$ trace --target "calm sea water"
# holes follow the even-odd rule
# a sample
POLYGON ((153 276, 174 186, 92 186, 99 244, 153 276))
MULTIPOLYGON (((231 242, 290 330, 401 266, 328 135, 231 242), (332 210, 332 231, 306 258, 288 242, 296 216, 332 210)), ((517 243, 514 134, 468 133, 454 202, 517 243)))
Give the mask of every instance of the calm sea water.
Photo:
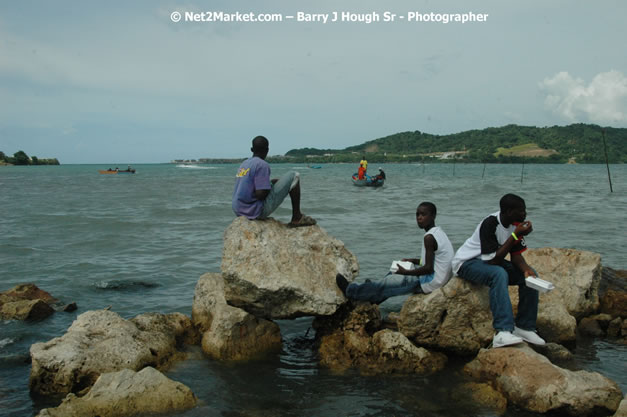
MULTIPOLYGON (((0 167, 0 292, 24 282, 32 282, 65 302, 76 301, 80 309, 74 313, 59 313, 37 324, 12 321, 0 322, 0 416, 29 416, 48 404, 28 395, 29 345, 62 335, 79 313, 109 306, 127 319, 144 312, 180 312, 190 315, 195 282, 202 273, 220 270, 223 232, 233 219, 230 203, 236 165, 187 167, 165 164, 137 166, 137 175, 99 175, 97 171, 108 166, 77 165, 22 167, 0 167)), ((623 226, 627 220, 627 166, 611 165, 614 193, 610 193, 604 165, 525 165, 521 184, 521 165, 488 165, 474 164, 384 165, 389 180, 379 189, 353 187, 350 180, 354 165, 324 165, 321 170, 283 164, 273 166, 273 177, 295 167, 302 175, 302 211, 316 218, 321 226, 347 246, 360 259, 360 280, 382 276, 393 259, 418 256, 422 236, 413 219, 417 204, 428 199, 438 206, 437 224, 443 227, 457 249, 485 215, 498 210, 499 197, 513 191, 526 199, 534 230, 527 240, 530 247, 555 246, 601 252, 604 265, 619 269, 627 269, 626 235, 623 226)), ((311 319, 280 321, 285 345, 281 353, 263 360, 230 366, 206 359, 198 348, 190 348, 190 359, 175 366, 166 375, 189 386, 201 400, 200 406, 179 416, 249 416, 274 415, 312 416, 465 415, 489 416, 491 412, 476 408, 456 390, 461 362, 453 359, 446 370, 432 377, 363 377, 354 373, 338 376, 318 367, 312 345, 311 319)), ((623 391, 627 390, 626 348, 605 341, 581 342, 576 350, 576 360, 570 367, 598 371, 618 382, 623 391)), ((400 310, 403 298, 395 298, 381 305, 384 311, 400 310)), ((291 208, 287 201, 274 217, 287 223, 291 208)), ((507 416, 529 416, 534 415, 510 408, 507 416)))

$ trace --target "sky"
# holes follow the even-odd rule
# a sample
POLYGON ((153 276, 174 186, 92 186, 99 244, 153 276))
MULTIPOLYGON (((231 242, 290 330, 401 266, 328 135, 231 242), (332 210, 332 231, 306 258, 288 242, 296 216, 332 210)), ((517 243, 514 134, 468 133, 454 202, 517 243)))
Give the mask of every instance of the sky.
POLYGON ((20 150, 40 158, 55 157, 62 163, 153 163, 192 158, 237 158, 250 156, 251 138, 262 134, 270 140, 270 155, 280 155, 294 148, 310 147, 338 149, 404 131, 445 134, 510 124, 548 126, 583 122, 615 127, 627 127, 627 56, 625 52, 627 4, 624 0, 527 0, 484 0, 302 1, 298 0, 254 1, 38 1, 0 1, 0 151, 10 155, 20 150), (299 12, 305 17, 329 15, 327 22, 299 20, 299 12), (242 21, 251 14, 276 20, 268 22, 242 21), (224 21, 237 13, 241 21, 224 21), (462 22, 453 20, 474 17, 475 21, 462 22))

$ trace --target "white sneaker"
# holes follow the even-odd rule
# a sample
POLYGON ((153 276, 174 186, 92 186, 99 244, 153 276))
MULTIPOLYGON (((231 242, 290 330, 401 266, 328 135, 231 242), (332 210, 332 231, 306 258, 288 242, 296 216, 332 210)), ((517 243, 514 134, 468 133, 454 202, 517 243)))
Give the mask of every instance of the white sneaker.
POLYGON ((514 335, 508 331, 499 331, 493 338, 492 346, 495 348, 512 345, 518 344, 523 342, 523 339, 514 335))
POLYGON ((521 338, 525 341, 532 344, 539 345, 545 345, 545 340, 537 335, 536 331, 531 331, 525 330, 515 327, 513 334, 521 338))

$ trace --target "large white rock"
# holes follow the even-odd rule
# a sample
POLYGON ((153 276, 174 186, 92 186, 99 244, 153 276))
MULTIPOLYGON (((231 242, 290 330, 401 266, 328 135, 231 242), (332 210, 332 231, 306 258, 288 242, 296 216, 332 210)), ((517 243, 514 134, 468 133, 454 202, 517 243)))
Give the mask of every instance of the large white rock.
POLYGON ((195 330, 189 318, 181 313, 164 314, 152 313, 144 314, 128 321, 112 311, 99 310, 80 314, 64 335, 43 343, 36 343, 31 346, 30 352, 32 363, 29 383, 31 391, 39 394, 50 395, 77 393, 91 386, 102 373, 113 372, 124 369, 139 370, 147 366, 164 367, 171 361, 183 355, 176 350, 178 344, 194 339, 193 334, 195 330))
POLYGON ((540 296, 541 304, 559 302, 565 307, 569 314, 578 319, 584 316, 592 314, 599 309, 599 298, 598 291, 602 273, 601 256, 596 253, 572 249, 552 248, 538 248, 525 251, 524 256, 528 264, 533 267, 541 278, 554 283, 555 289, 540 296))
MULTIPOLYGON (((494 332, 489 304, 489 287, 476 286, 454 276, 446 286, 427 295, 415 295, 407 299, 402 309, 398 323, 400 331, 416 344, 442 349, 460 354, 474 354, 491 342, 494 332)), ((540 295, 537 324, 538 333, 549 342, 563 343, 574 342, 576 338, 577 318, 594 311, 599 307, 598 291, 600 276, 600 256, 594 253, 567 249, 542 248, 525 251, 526 261, 536 269, 540 277, 553 283, 557 287, 553 291, 540 295)), ((509 292, 514 312, 518 310, 518 286, 509 286, 509 292)))
POLYGON ((194 407, 197 402, 197 398, 189 388, 168 378, 152 367, 147 367, 138 372, 126 369, 113 373, 106 373, 101 375, 87 394, 80 398, 70 392, 59 407, 43 409, 37 417, 117 417, 135 416, 139 414, 180 412, 194 407))
POLYGON ((224 295, 224 282, 221 274, 215 273, 207 273, 201 276, 196 286, 192 311, 192 320, 202 333, 202 350, 212 358, 224 360, 243 360, 251 358, 272 350, 278 350, 281 346, 281 336, 279 326, 274 322, 259 318, 238 308, 227 305, 224 295))
POLYGON ((490 311, 488 287, 479 286, 470 283, 457 277, 453 277, 447 285, 426 295, 415 295, 408 298, 402 307, 398 323, 399 331, 406 336, 417 345, 431 347, 463 355, 474 354, 491 342, 494 332, 492 325, 492 316, 490 311))
POLYGON ((257 316, 272 319, 295 318, 301 316, 332 315, 345 300, 335 281, 336 273, 341 273, 351 282, 358 273, 358 265, 356 257, 344 247, 343 243, 327 234, 323 229, 318 226, 291 228, 273 219, 262 221, 251 221, 243 217, 237 217, 226 230, 224 236, 224 249, 221 267, 225 283, 225 298, 229 304, 243 309, 257 316))
POLYGON ((578 371, 574 372, 560 368, 550 363, 548 359, 533 350, 524 344, 513 347, 482 350, 474 360, 465 366, 464 371, 476 380, 489 383, 505 396, 509 401, 517 406, 533 412, 544 413, 553 411, 574 416, 583 416, 599 414, 606 415, 616 412, 622 399, 622 392, 616 383, 596 372, 578 371))

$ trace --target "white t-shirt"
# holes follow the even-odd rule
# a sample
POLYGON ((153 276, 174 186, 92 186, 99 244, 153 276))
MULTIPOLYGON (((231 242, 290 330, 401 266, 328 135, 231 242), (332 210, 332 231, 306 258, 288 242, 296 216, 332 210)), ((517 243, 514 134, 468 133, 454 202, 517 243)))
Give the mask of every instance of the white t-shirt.
MULTIPOLYGON (((426 293, 429 293, 441 287, 447 283, 453 275, 451 265, 454 254, 453 246, 444 231, 439 227, 433 227, 425 233, 425 236, 432 234, 437 243, 437 249, 434 254, 434 277, 432 281, 421 285, 422 290, 426 293)), ((426 250, 423 243, 421 254, 421 264, 424 265, 426 250)))
MULTIPOLYGON (((515 230, 516 226, 510 225, 506 228, 500 222, 500 211, 487 216, 482 221, 475 230, 472 236, 466 240, 464 244, 459 248, 454 257, 452 263, 452 271, 457 274, 464 261, 480 257, 484 261, 488 261, 494 258, 499 247, 503 245, 515 230)), ((520 237, 518 242, 510 251, 511 254, 521 253, 526 250, 526 245, 523 237, 520 237)))

